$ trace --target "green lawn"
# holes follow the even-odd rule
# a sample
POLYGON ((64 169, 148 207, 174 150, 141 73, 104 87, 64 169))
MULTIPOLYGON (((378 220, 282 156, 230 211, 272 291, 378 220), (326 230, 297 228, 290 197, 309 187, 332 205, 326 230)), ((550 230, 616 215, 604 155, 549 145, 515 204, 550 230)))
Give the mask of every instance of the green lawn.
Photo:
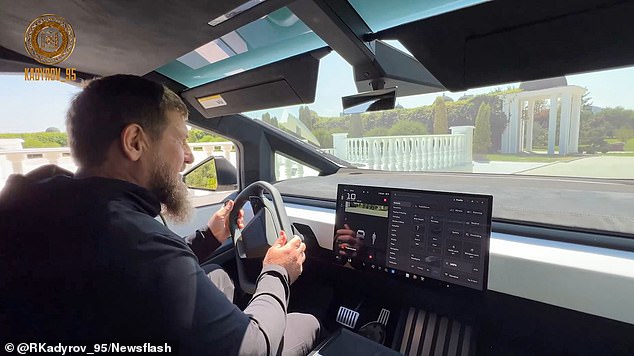
MULTIPOLYGON (((579 158, 578 156, 564 156, 539 154, 486 154, 486 159, 490 161, 498 161, 521 162, 547 162, 568 161, 573 160, 579 158)), ((474 158, 477 160, 477 157, 474 158)))

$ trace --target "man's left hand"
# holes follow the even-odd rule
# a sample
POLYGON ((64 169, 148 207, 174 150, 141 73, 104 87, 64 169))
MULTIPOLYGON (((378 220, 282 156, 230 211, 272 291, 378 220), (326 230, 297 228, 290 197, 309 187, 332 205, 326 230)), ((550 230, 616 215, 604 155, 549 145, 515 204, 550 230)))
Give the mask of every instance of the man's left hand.
MULTIPOLYGON (((213 214, 207 224, 211 232, 216 239, 222 244, 230 235, 229 222, 229 216, 234 206, 234 202, 232 200, 228 200, 217 212, 213 214)), ((244 228, 244 211, 241 209, 238 214, 238 219, 237 224, 240 229, 244 228)))

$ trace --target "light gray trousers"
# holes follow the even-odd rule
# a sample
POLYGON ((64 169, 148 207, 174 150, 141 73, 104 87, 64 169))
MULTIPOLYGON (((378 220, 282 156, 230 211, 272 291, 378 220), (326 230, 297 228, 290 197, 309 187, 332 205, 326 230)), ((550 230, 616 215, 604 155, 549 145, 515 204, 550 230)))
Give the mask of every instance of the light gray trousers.
MULTIPOLYGON (((306 355, 316 346, 315 344, 319 336, 320 328, 319 321, 313 316, 309 314, 297 313, 288 313, 286 323, 286 328, 284 332, 283 343, 281 354, 285 356, 306 355)), ((218 266, 210 267, 205 265, 205 271, 210 271, 207 275, 217 288, 224 293, 231 302, 233 302, 235 287, 233 282, 227 273, 218 266)))

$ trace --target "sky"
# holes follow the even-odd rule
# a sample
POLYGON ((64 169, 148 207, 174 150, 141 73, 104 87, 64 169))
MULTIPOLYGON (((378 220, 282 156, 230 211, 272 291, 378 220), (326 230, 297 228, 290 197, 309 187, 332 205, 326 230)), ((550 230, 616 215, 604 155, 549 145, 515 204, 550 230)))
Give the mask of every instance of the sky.
MULTIPOLYGON (((56 82, 25 81, 23 74, 19 75, 0 74, 0 133, 42 132, 49 127, 56 127, 63 131, 65 130, 64 119, 71 99, 81 89, 68 84, 56 82)), ((569 85, 578 85, 588 89, 594 106, 611 107, 621 106, 628 109, 634 109, 634 67, 623 68, 592 73, 570 75, 566 76, 569 85)), ((341 111, 341 97, 357 93, 353 80, 352 67, 334 52, 321 60, 318 81, 318 85, 315 103, 309 104, 310 108, 323 116, 338 116, 341 111)), ((397 98, 397 103, 407 108, 431 104, 440 93, 397 98)), ((469 90, 465 92, 444 93, 455 100, 465 94, 477 94, 486 93, 498 88, 505 89, 512 86, 518 87, 519 83, 510 83, 489 87, 469 90)), ((247 113, 252 117, 259 117, 263 112, 268 111, 272 115, 280 117, 286 112, 297 116, 297 107, 290 107, 247 113)))

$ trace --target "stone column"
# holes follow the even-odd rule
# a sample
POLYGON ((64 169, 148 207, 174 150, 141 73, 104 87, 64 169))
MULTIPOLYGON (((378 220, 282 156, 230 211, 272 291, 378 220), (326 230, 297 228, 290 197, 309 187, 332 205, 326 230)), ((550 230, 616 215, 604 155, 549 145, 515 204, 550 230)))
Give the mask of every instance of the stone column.
POLYGON ((578 153, 578 149, 580 125, 581 100, 581 94, 575 94, 573 97, 572 104, 571 127, 570 134, 569 153, 578 153))
POLYGON ((43 154, 43 158, 47 160, 48 160, 49 164, 58 165, 59 165, 59 159, 63 158, 62 157, 62 152, 44 152, 43 154))
POLYGON ((504 96, 503 98, 502 109, 505 114, 506 114, 507 118, 507 124, 504 130, 503 131, 501 139, 501 152, 504 153, 508 153, 509 151, 509 147, 510 119, 509 100, 510 100, 508 96, 504 96))
POLYGON ((519 128, 518 137, 518 152, 523 152, 525 147, 525 141, 526 133, 525 135, 526 123, 525 119, 523 116, 523 110, 525 101, 523 100, 519 100, 518 103, 518 124, 519 128))
POLYGON ((22 174, 23 172, 23 166, 22 162, 27 159, 25 158, 27 157, 25 153, 7 153, 6 155, 6 159, 11 162, 12 169, 12 173, 15 174, 22 174))
POLYGON ((572 94, 569 91, 562 96, 561 107, 560 133, 559 142, 559 155, 564 155, 568 154, 569 150, 568 146, 570 137, 571 115, 572 94))
POLYGON ((526 144, 525 146, 527 151, 529 151, 529 152, 533 150, 533 132, 534 118, 535 102, 534 98, 529 101, 528 108, 528 118, 526 128, 526 144))
POLYGON ((228 160, 230 159, 230 153, 233 148, 233 144, 225 144, 221 146, 221 150, 222 148, 224 158, 228 160))
POLYGON ((212 155, 213 155, 213 153, 214 147, 210 145, 205 145, 203 146, 202 146, 204 153, 205 151, 205 156, 208 157, 212 155))
POLYGON ((557 98, 558 96, 556 94, 551 96, 550 101, 549 115, 548 134, 548 154, 553 155, 554 153, 556 137, 557 117, 558 105, 557 98))
POLYGON ((293 178, 292 173, 292 161, 288 158, 284 156, 280 156, 283 157, 284 165, 284 171, 285 175, 284 179, 288 179, 293 178))
POLYGON ((519 108, 519 101, 516 96, 510 103, 510 124, 509 122, 510 130, 509 150, 508 153, 518 153, 520 145, 519 138, 521 120, 520 116, 521 112, 519 108))
POLYGON ((452 135, 456 135, 461 134, 465 137, 463 149, 463 153, 461 155, 460 163, 471 163, 473 159, 472 156, 473 148, 473 144, 474 126, 455 126, 450 128, 452 135))
POLYGON ((348 160, 347 143, 347 139, 348 133, 332 133, 333 140, 333 144, 334 156, 335 156, 344 160, 348 160))

